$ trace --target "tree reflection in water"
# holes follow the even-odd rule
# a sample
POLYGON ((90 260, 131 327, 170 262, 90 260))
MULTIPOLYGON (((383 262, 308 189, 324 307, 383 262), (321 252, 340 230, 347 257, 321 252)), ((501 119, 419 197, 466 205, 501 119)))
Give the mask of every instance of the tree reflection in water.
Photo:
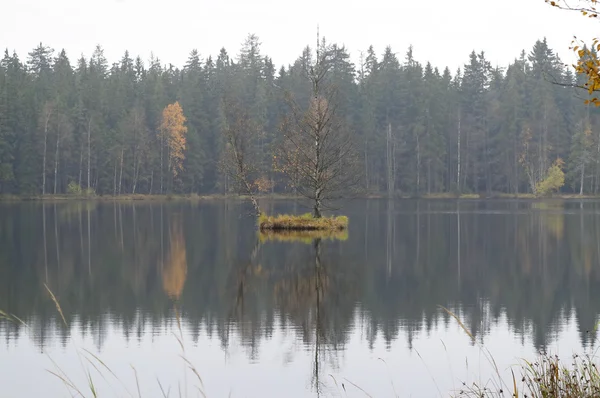
MULTIPOLYGON (((403 333, 407 337, 451 322, 437 306, 460 307, 467 327, 480 340, 485 340, 502 317, 506 317, 512 334, 531 338, 539 350, 551 343, 571 313, 576 319, 582 344, 587 347, 595 345, 595 327, 600 305, 600 202, 450 201, 355 201, 345 209, 351 220, 349 235, 339 237, 291 236, 257 236, 254 222, 238 203, 115 203, 89 202, 0 204, 0 308, 15 314, 32 326, 34 344, 43 348, 48 339, 68 340, 70 331, 58 326, 56 311, 43 286, 46 282, 59 299, 67 317, 77 317, 81 333, 92 333, 100 350, 108 326, 115 326, 127 339, 148 327, 159 328, 172 316, 173 300, 177 301, 193 339, 204 330, 227 350, 232 332, 238 335, 251 360, 260 360, 259 343, 270 338, 275 330, 294 330, 307 348, 315 349, 314 385, 321 383, 323 359, 334 365, 343 354, 348 337, 362 326, 362 338, 370 347, 380 335, 389 346, 403 333)), ((1 323, 0 328, 7 339, 15 339, 24 331, 18 326, 1 323)), ((275 203, 270 211, 284 213, 293 204, 275 203)))

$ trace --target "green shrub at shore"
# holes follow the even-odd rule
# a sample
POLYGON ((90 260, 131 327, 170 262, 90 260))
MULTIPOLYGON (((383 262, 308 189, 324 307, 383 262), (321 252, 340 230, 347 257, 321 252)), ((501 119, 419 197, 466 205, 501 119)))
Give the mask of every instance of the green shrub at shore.
POLYGON ((348 218, 344 216, 315 218, 309 213, 301 215, 286 215, 268 216, 264 214, 259 215, 258 226, 261 231, 268 230, 282 231, 289 230, 303 231, 332 230, 345 230, 348 226, 348 218))

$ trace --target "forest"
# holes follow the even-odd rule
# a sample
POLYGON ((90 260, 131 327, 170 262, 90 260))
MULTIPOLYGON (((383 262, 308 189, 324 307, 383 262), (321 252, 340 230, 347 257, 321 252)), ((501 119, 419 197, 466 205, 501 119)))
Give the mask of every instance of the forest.
MULTIPOLYGON (((227 144, 222 134, 227 125, 224 97, 235 98, 256 128, 249 146, 257 159, 258 185, 263 192, 290 193, 290 185, 274 160, 282 140, 281 125, 290 111, 287 100, 291 95, 297 104, 308 107, 312 89, 306 73, 315 60, 314 48, 307 46, 293 64, 278 68, 270 57, 261 52, 259 37, 250 33, 235 56, 222 49, 217 56, 202 56, 194 49, 183 67, 166 64, 153 55, 147 62, 126 52, 120 61, 110 64, 99 45, 90 57, 71 61, 64 49, 60 53, 41 43, 23 59, 6 50, 0 62, 0 194, 87 194, 110 195, 133 194, 224 194, 236 189, 221 165, 227 144)), ((581 83, 571 67, 564 64, 544 39, 537 41, 529 51, 521 51, 509 65, 493 66, 482 51, 465 54, 465 65, 455 71, 415 60, 412 47, 400 55, 389 47, 380 54, 371 46, 354 61, 348 48, 324 41, 316 47, 326 48, 328 67, 327 83, 336 90, 337 111, 351 135, 361 169, 360 187, 365 193, 416 196, 443 192, 452 193, 506 194, 533 193, 556 164, 566 173, 562 191, 596 195, 600 188, 600 115, 594 106, 587 105, 588 93, 572 86, 581 83)))

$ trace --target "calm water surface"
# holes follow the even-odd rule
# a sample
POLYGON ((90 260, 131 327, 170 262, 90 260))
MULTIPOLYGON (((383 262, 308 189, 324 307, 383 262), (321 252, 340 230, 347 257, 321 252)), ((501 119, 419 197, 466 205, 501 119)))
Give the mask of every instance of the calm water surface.
MULTIPOLYGON (((0 308, 21 318, 27 326, 0 320, 0 383, 3 397, 67 397, 71 394, 49 370, 66 374, 87 396, 86 371, 104 396, 137 396, 136 373, 142 397, 162 397, 161 387, 172 396, 199 397, 198 386, 210 397, 259 397, 366 396, 353 383, 375 397, 414 397, 447 396, 464 382, 488 382, 493 373, 480 345, 491 352, 503 373, 521 357, 532 358, 538 350, 548 350, 566 357, 575 352, 595 352, 600 298, 600 202, 456 201, 402 201, 370 200, 350 202, 343 210, 351 219, 347 240, 260 241, 247 206, 237 203, 38 203, 0 204, 0 308), (452 308, 475 337, 477 344, 439 306, 452 308), (44 285, 51 289, 60 301, 68 326, 64 325, 44 285), (104 379, 93 366, 104 369, 88 352, 98 356, 120 380, 103 370, 104 379), (184 355, 202 377, 202 384, 181 359, 184 355)), ((263 203, 269 213, 307 211, 291 202, 263 203)))

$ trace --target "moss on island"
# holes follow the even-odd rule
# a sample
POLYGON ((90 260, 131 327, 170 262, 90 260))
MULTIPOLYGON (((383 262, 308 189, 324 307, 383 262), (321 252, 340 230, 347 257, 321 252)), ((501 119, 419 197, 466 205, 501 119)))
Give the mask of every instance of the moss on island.
POLYGON ((309 213, 301 215, 286 215, 268 216, 263 213, 259 216, 258 225, 261 231, 269 230, 274 231, 338 231, 347 229, 348 225, 348 218, 344 216, 315 218, 309 213))

